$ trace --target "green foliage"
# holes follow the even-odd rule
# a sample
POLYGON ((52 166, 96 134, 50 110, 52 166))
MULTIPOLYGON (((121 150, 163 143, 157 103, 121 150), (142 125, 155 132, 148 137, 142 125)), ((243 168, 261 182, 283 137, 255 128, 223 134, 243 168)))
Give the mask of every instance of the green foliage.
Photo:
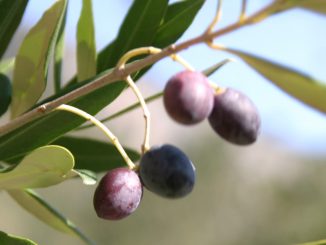
MULTIPOLYGON (((21 156, 34 149, 43 145, 48 144, 60 136, 82 124, 85 120, 71 114, 64 112, 53 112, 47 116, 20 128, 4 136, 0 137, 0 160, 7 160, 13 157, 21 156)), ((159 1, 148 1, 152 4, 147 3, 145 10, 139 12, 139 9, 144 6, 144 1, 135 1, 125 20, 117 40, 121 42, 120 46, 127 45, 124 43, 129 43, 129 46, 124 46, 124 49, 130 49, 135 47, 133 42, 140 43, 137 45, 151 46, 154 35, 151 33, 144 38, 143 33, 135 33, 131 37, 124 34, 133 30, 133 25, 136 21, 132 21, 131 17, 142 20, 151 17, 146 17, 147 15, 151 16, 151 13, 156 12, 159 5, 159 1), (148 40, 145 45, 145 38, 148 40)), ((95 114, 103 108, 111 103, 123 90, 125 86, 125 82, 115 82, 75 100, 71 105, 86 111, 91 114, 95 114)), ((114 53, 111 54, 115 57, 110 59, 111 55, 106 53, 107 48, 99 54, 98 69, 103 69, 108 66, 116 64, 119 57, 117 53, 124 54, 119 50, 114 48, 114 53), (104 54, 109 55, 104 60, 104 54), (104 63, 105 60, 110 63, 104 63)), ((154 28, 151 23, 144 21, 136 26, 142 30, 154 28)), ((173 43, 177 40, 172 38, 169 42, 173 43)), ((85 83, 83 83, 73 88, 77 88, 85 83)), ((191 22, 189 22, 187 27, 190 26, 191 22)), ((69 87, 66 91, 71 91, 69 87)), ((162 14, 160 18, 163 18, 162 14)), ((186 30, 185 28, 182 33, 186 30)))
POLYGON ((29 239, 16 236, 6 233, 2 231, 0 231, 0 244, 5 245, 38 245, 29 239))
POLYGON ((24 12, 28 2, 28 0, 13 1, 9 0, 1 0, 0 3, 0 41, 1 39, 0 46, 0 60, 9 45, 9 44, 12 37, 21 21, 24 12))
POLYGON ((27 189, 25 190, 9 190, 8 192, 13 199, 19 204, 27 211, 42 221, 46 224, 57 230, 68 234, 75 235, 79 237, 88 244, 95 244, 91 240, 78 229, 70 220, 65 217, 54 208, 35 192, 31 190, 27 189))
POLYGON ((181 37, 184 31, 188 28, 189 24, 193 21, 197 13, 202 6, 204 2, 203 0, 189 0, 187 1, 183 1, 177 2, 168 6, 166 13, 162 22, 158 29, 153 46, 158 47, 163 47, 167 46, 171 44, 171 40, 176 40, 181 37))
POLYGON ((67 176, 74 166, 74 160, 73 156, 69 151, 64 148, 60 146, 49 145, 37 149, 32 152, 25 157, 15 168, 5 172, 0 173, 0 189, 13 189, 34 188, 45 187, 60 183, 65 180, 66 180, 67 176))
MULTIPOLYGON (((53 144, 61 145, 71 151, 75 158, 75 167, 78 169, 86 169, 90 170, 94 172, 101 172, 118 167, 124 166, 125 162, 115 147, 115 146, 109 143, 86 138, 81 138, 69 137, 65 136, 54 141, 53 144)), ((133 161, 137 161, 139 159, 140 155, 136 152, 125 147, 124 148, 128 155, 133 161)))
POLYGON ((123 54, 132 49, 145 46, 151 46, 158 28, 161 22, 168 4, 168 0, 135 0, 123 22, 120 28, 117 38, 99 54, 98 67, 98 72, 102 72, 104 70, 115 66, 118 60, 123 54))
POLYGON ((32 107, 42 95, 46 86, 46 80, 50 56, 53 45, 56 41, 65 10, 66 6, 66 0, 59 0, 50 8, 46 11, 41 19, 29 32, 21 45, 16 57, 13 78, 13 93, 11 109, 12 117, 16 117, 32 107))

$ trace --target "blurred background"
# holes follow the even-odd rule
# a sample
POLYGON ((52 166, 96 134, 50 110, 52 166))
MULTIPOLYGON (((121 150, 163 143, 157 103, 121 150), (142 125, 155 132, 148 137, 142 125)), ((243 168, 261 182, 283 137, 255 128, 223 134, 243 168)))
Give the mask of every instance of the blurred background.
MULTIPOLYGON (((197 183, 192 194, 181 200, 166 200, 145 191, 141 205, 135 213, 127 219, 117 222, 104 221, 97 218, 92 206, 92 198, 95 187, 83 186, 80 180, 72 180, 50 188, 38 190, 41 194, 99 244, 141 244, 145 245, 154 244, 224 245, 247 244, 292 244, 326 238, 326 217, 325 213, 326 199, 326 117, 285 94, 250 68, 238 58, 223 52, 211 50, 204 45, 198 45, 181 53, 197 70, 202 70, 226 58, 233 58, 237 61, 230 63, 210 77, 215 83, 239 89, 249 96, 258 107, 262 120, 261 136, 256 143, 248 147, 240 147, 229 144, 218 137, 206 122, 197 126, 185 127, 177 124, 168 117, 160 99, 148 105, 152 116, 151 144, 171 143, 185 151, 197 167, 197 183)), ((326 17, 300 9, 294 9, 269 18, 262 23, 248 27, 217 39, 218 43, 262 56, 300 70, 326 83, 326 17)), ((2 206, 0 210, 1 230, 30 238, 40 244, 83 244, 77 239, 55 231, 45 225, 20 208, 6 193, 0 192, 2 206)), ((132 2, 131 0, 115 1, 93 0, 97 46, 99 51, 116 36, 119 26, 132 2)), ((125 145, 139 150, 143 135, 143 118, 140 110, 136 110, 106 124, 125 145)), ((76 73, 75 50, 76 26, 83 1, 69 1, 68 11, 63 81, 67 81, 76 73)), ((145 96, 162 90, 167 79, 183 67, 166 58, 157 64, 138 83, 145 96)), ((39 19, 44 11, 53 4, 53 0, 30 0, 27 10, 6 56, 13 56, 27 32, 39 19)), ((207 0, 191 27, 179 41, 185 40, 201 33, 215 14, 216 0, 207 0)), ((241 0, 224 1, 222 21, 217 26, 221 27, 238 20, 241 0)), ((126 91, 115 102, 100 113, 97 118, 109 115, 134 102, 135 98, 130 91, 126 91)), ((105 140, 107 139, 95 128, 71 133, 105 140)), ((249 0, 248 13, 253 12, 272 1, 262 0, 249 0)), ((48 94, 52 93, 51 81, 52 75, 50 70, 48 94)))

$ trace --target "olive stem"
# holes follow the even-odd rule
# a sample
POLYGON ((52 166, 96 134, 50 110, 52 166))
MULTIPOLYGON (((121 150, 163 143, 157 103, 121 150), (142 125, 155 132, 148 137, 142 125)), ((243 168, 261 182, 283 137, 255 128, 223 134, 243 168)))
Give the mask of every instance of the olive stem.
POLYGON ((240 23, 244 21, 246 17, 246 13, 247 5, 248 1, 246 0, 242 0, 241 11, 239 18, 239 21, 240 23))
POLYGON ((118 139, 106 126, 93 116, 75 107, 69 105, 63 104, 54 109, 54 110, 58 110, 67 111, 82 117, 91 122, 104 132, 106 136, 107 136, 117 149, 120 153, 123 158, 130 169, 134 169, 135 165, 129 157, 120 143, 118 139))
POLYGON ((144 139, 141 150, 143 154, 150 149, 149 139, 150 135, 150 113, 147 106, 145 101, 141 93, 136 85, 132 79, 131 76, 127 76, 126 81, 137 97, 139 101, 143 111, 143 115, 145 120, 145 132, 144 139))
POLYGON ((214 27, 217 25, 221 18, 222 14, 222 2, 223 2, 222 0, 218 0, 217 3, 217 8, 216 13, 212 21, 207 28, 205 32, 205 34, 209 34, 213 32, 214 27))
MULTIPOLYGON (((119 68, 124 67, 128 60, 136 56, 142 55, 145 54, 157 54, 163 51, 161 49, 153 47, 140 47, 142 48, 137 48, 129 51, 122 56, 118 62, 116 66, 117 67, 119 68)), ((170 54, 172 55, 169 55, 172 60, 177 62, 184 66, 187 70, 189 70, 193 71, 194 69, 188 62, 179 55, 175 54, 170 54)))

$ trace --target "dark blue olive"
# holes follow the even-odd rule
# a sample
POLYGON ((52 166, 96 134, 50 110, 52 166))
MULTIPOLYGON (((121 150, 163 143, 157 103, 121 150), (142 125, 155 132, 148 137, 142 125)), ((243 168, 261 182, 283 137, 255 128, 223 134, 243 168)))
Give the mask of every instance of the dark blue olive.
POLYGON ((181 150, 174 146, 168 144, 157 147, 153 147, 142 156, 140 163, 140 168, 139 172, 141 180, 147 189, 163 197, 172 198, 177 198, 182 197, 190 193, 194 187, 195 179, 195 170, 194 166, 190 160, 181 150))

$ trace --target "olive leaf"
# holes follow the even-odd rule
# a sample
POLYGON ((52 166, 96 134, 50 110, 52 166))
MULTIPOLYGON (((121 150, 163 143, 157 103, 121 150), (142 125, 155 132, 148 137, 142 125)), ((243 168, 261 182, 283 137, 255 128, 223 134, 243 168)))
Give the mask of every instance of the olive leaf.
POLYGON ((20 23, 26 8, 28 1, 28 0, 13 1, 11 0, 1 0, 0 3, 0 41, 1 39, 0 46, 0 59, 1 59, 9 44, 16 30, 20 23))
POLYGON ((59 231, 69 234, 77 236, 87 244, 96 244, 90 240, 74 223, 65 217, 54 208, 48 203, 40 196, 34 191, 29 189, 24 190, 9 190, 8 192, 11 197, 27 211, 32 214, 37 218, 53 228, 59 231))
POLYGON ((77 30, 77 73, 78 81, 82 81, 96 75, 96 54, 95 35, 93 15, 92 6, 92 0, 83 0, 83 5, 82 9, 78 23, 77 30))
POLYGON ((65 0, 58 0, 46 11, 38 22, 28 33, 24 39, 20 47, 15 61, 15 65, 13 73, 13 93, 11 110, 13 118, 24 112, 34 105, 43 93, 46 86, 46 80, 51 50, 55 43, 64 14, 67 1, 65 0))
MULTIPOLYGON (((87 138, 77 137, 71 137, 65 136, 60 138, 53 142, 53 144, 60 145, 68 149, 74 155, 75 159, 75 168, 79 170, 84 169, 90 170, 94 172, 100 172, 107 171, 114 168, 122 166, 126 164, 114 145, 108 142, 103 142, 96 140, 87 138)), ((139 153, 124 146, 126 152, 133 162, 134 161, 138 160, 140 157, 139 153)))
POLYGON ((67 179, 68 178, 67 174, 71 171, 74 166, 74 159, 72 154, 66 149, 64 147, 51 145, 38 148, 29 154, 14 168, 9 171, 4 172, 0 173, 0 189, 17 189, 30 188, 45 187, 57 184, 67 179))
POLYGON ((154 46, 162 47, 169 45, 171 39, 178 40, 184 32, 193 21, 200 8, 201 8, 205 1, 203 0, 189 0, 185 1, 182 1, 171 4, 168 8, 164 17, 164 21, 160 26, 157 32, 154 42, 154 46))
POLYGON ((13 235, 6 233, 2 231, 0 231, 0 244, 5 245, 37 245, 37 244, 29 239, 13 235))
POLYGON ((244 52, 233 49, 228 49, 226 50, 238 56, 241 58, 249 65, 259 73, 266 78, 272 82, 277 86, 289 94, 308 105, 326 114, 326 87, 323 83, 319 82, 311 77, 293 69, 270 61, 244 52))

